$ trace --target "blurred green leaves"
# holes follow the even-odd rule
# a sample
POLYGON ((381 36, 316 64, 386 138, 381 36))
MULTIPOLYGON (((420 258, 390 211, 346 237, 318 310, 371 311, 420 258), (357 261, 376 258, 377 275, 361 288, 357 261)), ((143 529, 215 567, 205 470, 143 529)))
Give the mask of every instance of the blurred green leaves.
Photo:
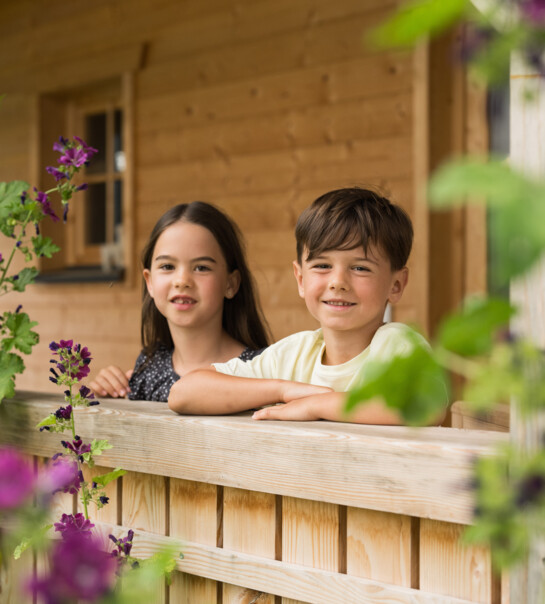
POLYGON ((370 40, 378 46, 387 47, 411 46, 427 36, 439 34, 462 17, 465 13, 469 4, 468 0, 421 0, 414 2, 404 3, 390 19, 379 26, 371 33, 370 40))
POLYGON ((500 244, 496 252, 497 256, 491 277, 493 286, 500 287, 529 270, 541 255, 545 247, 545 183, 534 180, 514 170, 505 163, 492 160, 486 162, 481 159, 467 158, 446 165, 439 169, 432 178, 429 185, 429 194, 431 206, 438 209, 452 208, 470 203, 485 203, 494 213, 494 221, 490 222, 491 234, 500 244))

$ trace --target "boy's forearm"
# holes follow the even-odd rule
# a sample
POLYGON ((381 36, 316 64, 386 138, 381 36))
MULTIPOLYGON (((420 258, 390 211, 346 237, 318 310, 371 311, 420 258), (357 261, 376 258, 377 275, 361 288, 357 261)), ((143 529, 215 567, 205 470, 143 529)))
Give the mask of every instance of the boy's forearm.
POLYGON ((187 374, 173 385, 169 394, 168 405, 174 411, 181 414, 212 415, 220 415, 239 412, 282 401, 282 380, 242 378, 223 374, 211 369, 201 369, 187 374))

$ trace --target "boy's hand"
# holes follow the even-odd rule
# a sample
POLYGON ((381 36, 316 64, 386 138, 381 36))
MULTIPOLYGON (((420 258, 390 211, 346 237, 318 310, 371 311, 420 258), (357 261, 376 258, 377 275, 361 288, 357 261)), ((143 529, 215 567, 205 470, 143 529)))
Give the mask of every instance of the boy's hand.
POLYGON ((102 396, 107 396, 115 398, 120 397, 125 397, 130 390, 128 381, 134 370, 129 370, 125 372, 118 367, 113 365, 102 369, 95 377, 89 386, 95 395, 102 396))
POLYGON ((306 397, 298 398, 287 403, 267 407, 254 412, 251 419, 262 420, 312 421, 321 419, 316 402, 315 396, 307 396, 306 397))

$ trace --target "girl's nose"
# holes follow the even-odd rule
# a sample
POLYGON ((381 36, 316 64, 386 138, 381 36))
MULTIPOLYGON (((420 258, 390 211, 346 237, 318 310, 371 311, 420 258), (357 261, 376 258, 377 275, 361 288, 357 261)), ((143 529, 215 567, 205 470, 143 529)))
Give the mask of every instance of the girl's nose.
POLYGON ((186 269, 177 271, 174 275, 173 282, 173 287, 180 289, 191 287, 192 284, 191 271, 185 270, 186 269))

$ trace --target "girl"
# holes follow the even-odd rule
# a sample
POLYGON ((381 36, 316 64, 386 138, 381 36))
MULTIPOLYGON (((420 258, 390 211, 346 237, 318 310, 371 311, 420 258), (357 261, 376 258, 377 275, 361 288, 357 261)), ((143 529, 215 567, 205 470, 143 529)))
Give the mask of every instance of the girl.
POLYGON ((252 358, 268 345, 269 332, 255 293, 255 287, 245 259, 239 230, 227 216, 210 204, 198 201, 188 204, 180 204, 167 211, 157 222, 142 253, 143 274, 144 278, 141 330, 142 351, 137 359, 134 370, 125 373, 117 366, 102 369, 89 386, 99 396, 124 396, 127 392, 130 399, 166 402, 172 385, 182 376, 192 370, 209 366, 214 362, 223 362, 238 356, 244 361, 252 358))

